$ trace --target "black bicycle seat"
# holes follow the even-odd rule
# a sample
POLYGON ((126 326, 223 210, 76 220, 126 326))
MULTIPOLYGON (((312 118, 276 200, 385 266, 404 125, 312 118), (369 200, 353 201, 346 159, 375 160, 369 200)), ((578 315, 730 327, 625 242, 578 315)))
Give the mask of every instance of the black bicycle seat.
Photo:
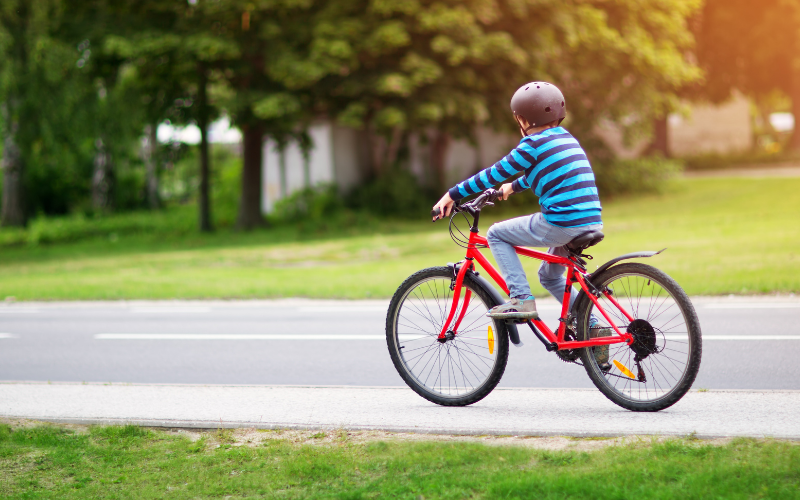
POLYGON ((596 245, 604 239, 604 235, 600 230, 586 231, 572 240, 565 246, 572 251, 578 253, 589 247, 596 245))

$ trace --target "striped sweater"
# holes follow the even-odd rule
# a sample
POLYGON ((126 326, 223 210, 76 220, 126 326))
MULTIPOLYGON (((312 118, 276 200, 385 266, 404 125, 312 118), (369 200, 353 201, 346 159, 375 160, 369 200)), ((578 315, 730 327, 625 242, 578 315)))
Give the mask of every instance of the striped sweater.
POLYGON ((512 184, 515 193, 531 188, 539 199, 542 214, 549 223, 563 227, 577 227, 602 223, 600 202, 593 172, 585 153, 575 138, 562 127, 555 127, 534 135, 524 137, 516 148, 504 158, 449 190, 450 197, 455 200, 481 192, 522 173, 512 184))

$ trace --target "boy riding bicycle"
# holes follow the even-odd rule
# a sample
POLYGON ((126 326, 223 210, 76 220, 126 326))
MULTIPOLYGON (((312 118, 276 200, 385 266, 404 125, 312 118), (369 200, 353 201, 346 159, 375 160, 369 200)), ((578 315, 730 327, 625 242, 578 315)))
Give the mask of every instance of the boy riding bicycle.
MULTIPOLYGON (((490 248, 508 286, 511 298, 507 303, 492 308, 486 315, 496 319, 527 320, 538 317, 534 298, 521 263, 513 246, 549 247, 549 253, 560 256, 569 256, 565 245, 583 233, 602 229, 601 206, 593 172, 585 153, 575 138, 560 125, 566 114, 565 98, 557 86, 544 82, 531 82, 519 88, 511 99, 511 108, 522 135, 519 145, 505 157, 490 167, 451 188, 432 209, 440 211, 440 217, 448 216, 456 201, 502 183, 500 190, 504 201, 511 195, 530 189, 538 196, 541 212, 500 222, 491 226, 487 234, 490 248), (503 183, 518 174, 522 174, 513 182, 503 183)), ((539 279, 544 288, 561 301, 566 287, 565 266, 543 262, 539 269, 539 279)), ((595 328, 592 336, 611 334, 595 328)), ((578 295, 574 293, 570 297, 570 308, 578 295)))

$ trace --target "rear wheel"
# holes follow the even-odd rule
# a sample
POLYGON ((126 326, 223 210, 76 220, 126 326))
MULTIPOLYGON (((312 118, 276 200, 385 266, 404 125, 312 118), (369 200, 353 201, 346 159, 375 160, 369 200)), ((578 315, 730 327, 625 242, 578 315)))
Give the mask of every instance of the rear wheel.
MULTIPOLYGON (((481 400, 493 390, 503 375, 508 357, 508 336, 505 324, 486 317, 486 312, 496 304, 489 293, 465 277, 458 307, 463 307, 465 292, 471 290, 471 299, 455 336, 441 343, 438 337, 452 307, 452 292, 450 288, 454 270, 448 267, 436 267, 422 270, 407 278, 394 294, 387 315, 386 331, 388 348, 397 371, 410 388, 429 401, 446 406, 465 406, 481 400)), ((454 315, 453 324, 461 310, 454 315)))
MULTIPOLYGON (((600 296, 598 301, 620 331, 630 333, 635 337, 632 345, 624 343, 582 349, 581 358, 588 375, 599 390, 618 406, 635 411, 659 411, 674 404, 683 397, 690 388, 699 370, 702 348, 700 324, 690 299, 678 284, 665 273, 651 266, 638 263, 627 263, 612 267, 593 279, 592 283, 599 289, 608 288, 616 300, 635 320, 631 322, 606 296, 600 296)), ((576 306, 579 338, 583 340, 609 333, 596 327, 607 328, 611 325, 583 292, 576 306), (593 317, 600 321, 590 332, 590 323, 593 317)))

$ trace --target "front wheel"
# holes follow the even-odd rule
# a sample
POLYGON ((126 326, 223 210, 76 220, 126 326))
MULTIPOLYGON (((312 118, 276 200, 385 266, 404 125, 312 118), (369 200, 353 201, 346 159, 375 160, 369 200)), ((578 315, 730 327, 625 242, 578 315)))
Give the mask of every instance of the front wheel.
MULTIPOLYGON (((651 266, 638 263, 627 263, 611 267, 591 281, 600 290, 608 289, 612 296, 633 319, 632 322, 607 296, 601 295, 597 300, 620 331, 631 333, 635 339, 631 345, 624 343, 586 348, 581 351, 581 359, 589 376, 595 385, 605 396, 618 405, 631 411, 658 411, 673 405, 683 397, 694 382, 700 366, 702 347, 700 324, 690 299, 679 285, 667 274, 651 266)), ((581 340, 608 335, 609 324, 586 294, 582 293, 575 307, 577 312, 578 336, 581 340)))
POLYGON ((465 294, 469 289, 471 297, 462 321, 453 338, 440 342, 438 337, 451 309, 453 294, 450 288, 454 270, 448 267, 435 267, 419 271, 405 280, 394 294, 387 314, 386 334, 389 351, 397 371, 410 388, 429 401, 446 406, 465 406, 481 400, 493 390, 503 375, 508 357, 509 341, 505 324, 488 318, 485 314, 495 303, 490 294, 465 276, 461 295, 453 324, 463 308, 465 294))

